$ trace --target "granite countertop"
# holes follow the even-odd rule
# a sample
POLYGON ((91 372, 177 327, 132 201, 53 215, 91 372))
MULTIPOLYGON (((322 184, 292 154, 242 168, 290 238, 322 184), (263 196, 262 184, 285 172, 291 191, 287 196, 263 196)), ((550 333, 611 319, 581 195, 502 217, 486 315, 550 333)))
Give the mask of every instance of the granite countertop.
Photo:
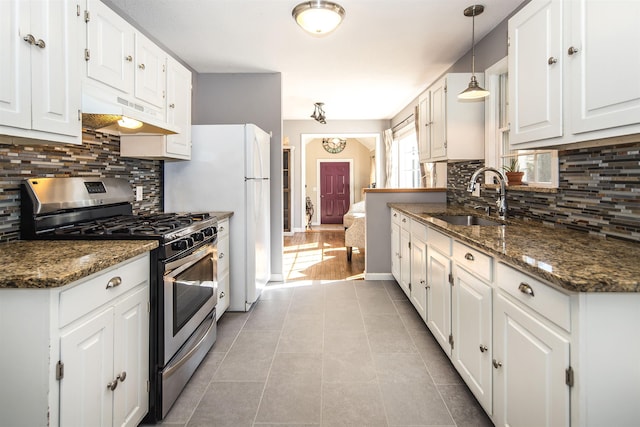
POLYGON ((233 217, 233 212, 231 211, 217 211, 215 212, 211 212, 210 214, 217 217, 218 221, 220 221, 231 217, 232 215, 233 217))
POLYGON ((158 242, 154 240, 123 240, 89 241, 66 240, 52 241, 36 240, 38 241, 14 241, 0 244, 0 263, 3 267, 3 272, 0 276, 0 288, 53 288, 63 286, 136 256, 152 250, 158 246, 158 242))
MULTIPOLYGON (((388 203, 389 207, 396 209, 419 221, 492 255, 499 260, 517 267, 564 289, 579 292, 640 292, 640 244, 621 240, 600 238, 582 232, 545 226, 538 222, 509 219, 504 222, 505 226, 470 226, 452 225, 432 216, 437 214, 458 215, 474 215, 480 217, 489 218, 484 212, 465 207, 454 206, 443 204, 400 204, 388 203)), ((490 219, 498 220, 495 214, 490 219)))

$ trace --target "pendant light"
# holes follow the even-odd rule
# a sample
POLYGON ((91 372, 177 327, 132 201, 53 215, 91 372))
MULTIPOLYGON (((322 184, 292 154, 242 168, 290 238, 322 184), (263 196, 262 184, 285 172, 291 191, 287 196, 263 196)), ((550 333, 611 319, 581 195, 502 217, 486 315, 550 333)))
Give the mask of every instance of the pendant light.
POLYGON ((468 17, 472 17, 472 73, 471 80, 467 89, 466 89, 458 95, 458 100, 479 100, 484 98, 489 95, 490 92, 480 87, 475 76, 475 16, 480 15, 484 10, 484 5, 474 5, 464 9, 464 15, 468 17))
POLYGON ((345 15, 345 11, 343 7, 333 2, 322 0, 305 1, 299 4, 292 10, 292 14, 298 25, 306 31, 313 35, 319 36, 323 36, 335 30, 342 21, 345 15))
POLYGON ((314 111, 310 117, 322 124, 326 124, 326 117, 323 108, 324 103, 320 102, 316 102, 315 104, 314 102, 314 111))

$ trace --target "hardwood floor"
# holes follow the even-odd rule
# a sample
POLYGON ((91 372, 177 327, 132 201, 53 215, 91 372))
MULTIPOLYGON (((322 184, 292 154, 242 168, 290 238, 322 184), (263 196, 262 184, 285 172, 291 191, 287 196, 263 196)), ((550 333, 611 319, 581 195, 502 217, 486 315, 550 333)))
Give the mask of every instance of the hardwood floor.
POLYGON ((364 267, 364 248, 353 248, 352 262, 347 262, 346 250, 344 243, 344 229, 340 227, 320 227, 302 232, 298 232, 291 236, 284 236, 284 256, 283 254, 285 280, 289 282, 305 280, 352 280, 363 279, 364 267))

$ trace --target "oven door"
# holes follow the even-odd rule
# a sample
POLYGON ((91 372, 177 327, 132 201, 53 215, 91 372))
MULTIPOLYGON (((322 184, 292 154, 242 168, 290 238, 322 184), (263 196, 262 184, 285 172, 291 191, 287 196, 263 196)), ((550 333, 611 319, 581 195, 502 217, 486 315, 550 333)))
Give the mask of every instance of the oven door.
POLYGON ((190 254, 177 260, 166 263, 163 277, 164 299, 164 365, 167 364, 205 319, 213 310, 217 301, 217 248, 215 242, 199 248, 190 254))

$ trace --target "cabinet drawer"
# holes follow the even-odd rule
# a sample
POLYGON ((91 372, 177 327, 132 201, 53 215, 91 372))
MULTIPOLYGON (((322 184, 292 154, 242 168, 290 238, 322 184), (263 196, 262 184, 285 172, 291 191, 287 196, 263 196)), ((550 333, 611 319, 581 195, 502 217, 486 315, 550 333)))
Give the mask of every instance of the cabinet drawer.
POLYGON ((391 211, 391 222, 395 224, 400 224, 400 217, 401 215, 397 210, 393 209, 391 211))
POLYGON ((493 277, 492 257, 469 247, 459 242, 455 241, 453 244, 453 256, 454 260, 457 264, 465 267, 470 272, 478 276, 486 281, 491 282, 493 277))
POLYGON ((127 292, 142 283, 149 280, 150 261, 148 255, 137 260, 120 264, 108 270, 78 281, 77 285, 60 293, 60 304, 59 319, 61 327, 92 311, 127 292), (115 283, 119 277, 120 285, 107 287, 110 282, 115 283))
POLYGON ((403 229, 409 230, 411 221, 411 219, 409 216, 402 214, 400 216, 400 224, 403 229))
POLYGON ((452 239, 444 234, 439 232, 432 228, 428 228, 428 244, 438 250, 443 254, 447 256, 451 256, 451 247, 452 239))
POLYGON ((566 330, 571 331, 570 310, 570 297, 567 295, 556 290, 542 282, 509 266, 499 263, 497 267, 497 278, 498 286, 519 301, 566 330))
POLYGON ((218 221, 217 229, 218 235, 217 234, 218 240, 219 240, 229 235, 229 220, 227 219, 223 219, 225 220, 218 221))
POLYGON ((410 228, 410 232, 413 240, 414 236, 418 238, 423 242, 427 242, 427 227, 423 224, 415 220, 411 220, 410 228))

